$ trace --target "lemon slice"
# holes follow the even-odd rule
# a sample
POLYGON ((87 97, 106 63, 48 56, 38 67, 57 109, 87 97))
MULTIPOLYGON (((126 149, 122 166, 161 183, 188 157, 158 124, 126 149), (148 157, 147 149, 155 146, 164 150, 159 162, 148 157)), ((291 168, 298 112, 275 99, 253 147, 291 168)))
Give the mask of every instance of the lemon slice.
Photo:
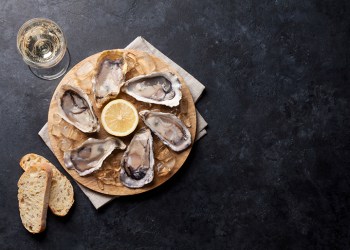
POLYGON ((116 136, 126 136, 133 132, 136 128, 139 120, 137 111, 135 107, 129 102, 122 99, 118 99, 110 102, 105 106, 102 112, 101 117, 102 124, 105 130, 110 134, 116 136))

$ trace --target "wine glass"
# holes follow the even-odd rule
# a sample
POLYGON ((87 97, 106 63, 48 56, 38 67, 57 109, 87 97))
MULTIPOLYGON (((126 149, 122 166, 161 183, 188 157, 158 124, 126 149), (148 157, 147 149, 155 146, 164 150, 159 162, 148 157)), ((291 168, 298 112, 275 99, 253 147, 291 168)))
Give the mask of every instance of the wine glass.
POLYGON ((44 18, 34 18, 24 23, 17 34, 17 46, 18 50, 22 56, 24 61, 28 66, 32 73, 41 79, 50 80, 56 79, 63 75, 68 69, 70 62, 70 56, 65 37, 59 26, 51 20, 44 18))

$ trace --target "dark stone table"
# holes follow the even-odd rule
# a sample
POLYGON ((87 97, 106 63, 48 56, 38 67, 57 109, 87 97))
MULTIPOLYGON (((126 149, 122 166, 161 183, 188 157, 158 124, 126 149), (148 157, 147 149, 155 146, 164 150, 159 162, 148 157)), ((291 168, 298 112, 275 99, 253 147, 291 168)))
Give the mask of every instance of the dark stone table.
POLYGON ((237 1, 120 1, 2 0, 0 4, 0 107, 1 119, 0 142, 0 249, 349 249, 350 201, 350 87, 349 82, 350 64, 350 1, 303 0, 237 1), (59 80, 51 81, 40 80, 31 74, 16 50, 16 35, 19 28, 25 21, 34 17, 46 17, 55 21, 63 28, 69 43, 73 65, 92 54, 106 49, 123 48, 140 34, 206 85, 206 90, 197 106, 209 124, 207 136, 195 144, 189 158, 179 172, 163 186, 145 194, 117 199, 97 212, 73 181, 76 202, 68 217, 60 218, 48 213, 47 230, 39 235, 31 235, 22 226, 19 216, 17 198, 17 183, 22 171, 17 163, 22 155, 31 152, 42 154, 58 166, 58 161, 36 134, 46 121, 49 102, 59 80))

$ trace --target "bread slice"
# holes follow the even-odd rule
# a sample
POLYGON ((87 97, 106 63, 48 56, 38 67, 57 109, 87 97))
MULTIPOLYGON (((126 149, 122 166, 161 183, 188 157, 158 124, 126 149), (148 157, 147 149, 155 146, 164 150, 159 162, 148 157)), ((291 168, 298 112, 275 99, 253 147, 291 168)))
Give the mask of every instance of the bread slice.
POLYGON ((46 163, 50 165, 53 173, 52 183, 50 193, 49 205, 50 209, 55 215, 60 216, 64 216, 68 213, 74 202, 74 193, 72 185, 68 179, 52 164, 45 158, 37 154, 31 153, 31 154, 24 155, 20 161, 20 166, 26 171, 31 166, 37 164, 46 163))
POLYGON ((23 173, 18 182, 18 196, 20 216, 22 221, 22 223, 27 230, 32 233, 39 233, 45 230, 46 226, 46 222, 47 210, 50 192, 51 183, 52 179, 52 172, 51 167, 47 164, 41 164, 39 165, 34 165, 27 169, 27 171, 23 173))

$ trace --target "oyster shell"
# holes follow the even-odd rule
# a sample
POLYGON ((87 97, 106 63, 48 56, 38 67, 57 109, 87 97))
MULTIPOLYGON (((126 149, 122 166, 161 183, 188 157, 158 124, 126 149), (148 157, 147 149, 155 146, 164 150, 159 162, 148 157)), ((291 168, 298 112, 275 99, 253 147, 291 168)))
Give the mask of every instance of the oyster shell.
POLYGON ((110 100, 114 98, 119 94, 120 90, 124 83, 127 66, 126 62, 123 56, 123 52, 117 51, 104 51, 100 56, 97 61, 97 66, 95 70, 93 79, 92 80, 93 90, 97 107, 102 108, 103 104, 110 100))
POLYGON ((85 133, 91 133, 99 131, 100 126, 97 118, 95 114, 91 103, 89 98, 85 92, 79 88, 71 85, 64 85, 60 90, 56 98, 58 103, 58 114, 66 121, 85 133))
POLYGON ((86 140, 83 144, 76 148, 69 151, 65 151, 63 159, 65 164, 68 169, 75 169, 81 177, 89 174, 99 169, 102 165, 104 160, 117 148, 124 150, 126 146, 120 139, 116 138, 109 137, 105 139, 98 139, 90 138, 86 140))
POLYGON ((154 161, 153 144, 153 140, 151 132, 148 128, 141 128, 134 136, 125 152, 121 161, 121 166, 120 179, 123 184, 124 185, 130 188, 139 188, 149 183, 153 180, 154 174, 154 161))
POLYGON ((187 128, 182 122, 179 118, 172 114, 146 110, 139 112, 139 113, 144 122, 152 131, 152 132, 156 134, 165 145, 169 146, 172 150, 177 152, 181 151, 185 149, 191 145, 191 136, 190 132, 187 128))
POLYGON ((169 72, 157 72, 146 75, 141 75, 133 78, 127 81, 124 86, 122 90, 139 101, 150 103, 165 105, 171 107, 178 106, 180 101, 182 97, 181 88, 181 84, 178 78, 173 74, 169 72))

